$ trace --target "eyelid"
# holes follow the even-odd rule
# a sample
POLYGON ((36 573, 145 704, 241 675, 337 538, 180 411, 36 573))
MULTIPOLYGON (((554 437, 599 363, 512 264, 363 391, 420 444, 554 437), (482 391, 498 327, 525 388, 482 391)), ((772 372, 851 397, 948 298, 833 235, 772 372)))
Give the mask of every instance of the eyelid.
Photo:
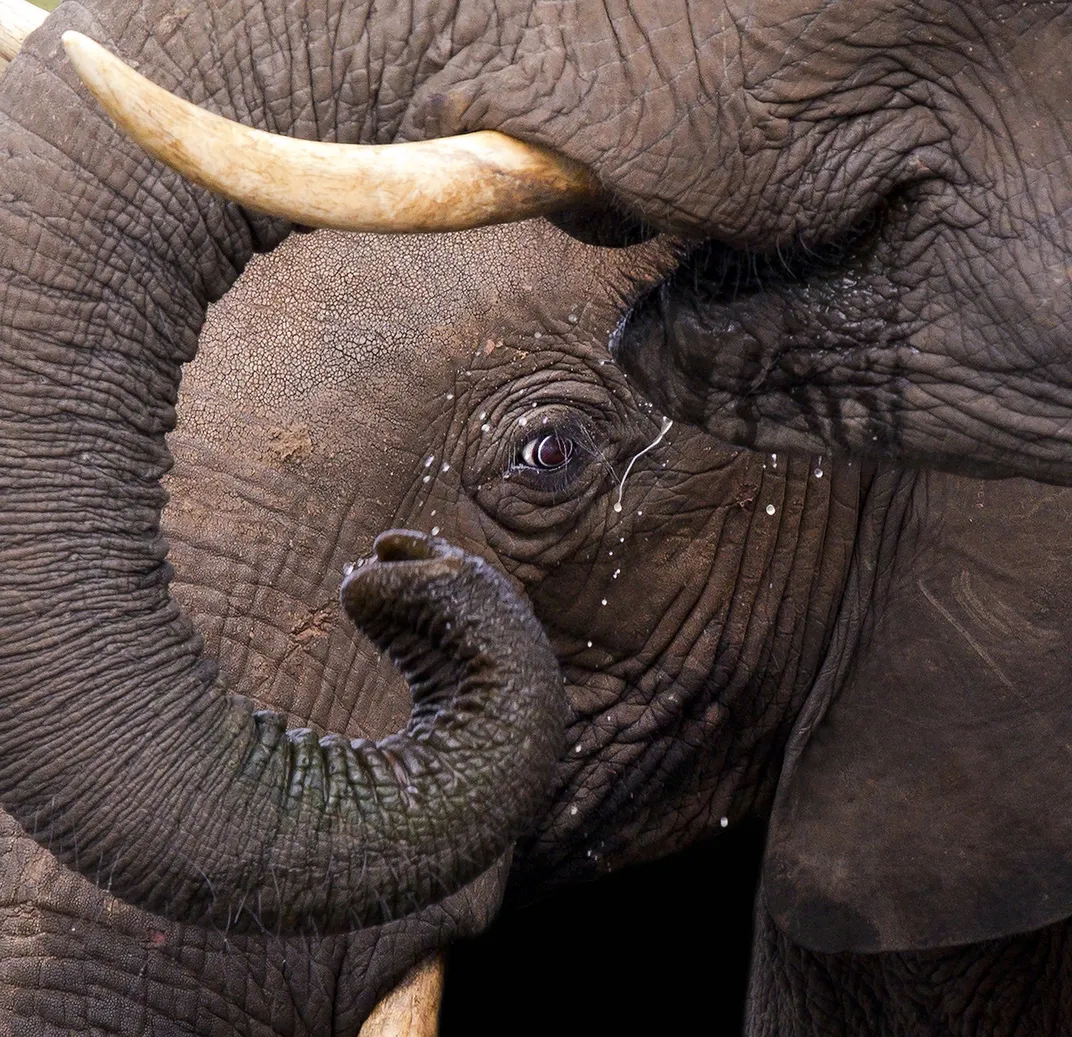
POLYGON ((514 445, 507 470, 507 478, 512 474, 531 479, 534 488, 550 488, 553 480, 556 492, 564 491, 588 466, 588 461, 597 454, 591 431, 583 416, 573 407, 557 405, 547 413, 529 412, 515 425, 514 445), (525 461, 524 454, 527 448, 533 448, 546 438, 555 435, 570 441, 572 448, 569 459, 560 465, 550 468, 545 468, 525 461))
POLYGON ((543 428, 524 442, 518 453, 525 465, 539 471, 555 471, 566 467, 572 459, 578 446, 576 439, 559 428, 543 428), (553 438, 566 446, 564 452, 566 456, 564 461, 555 465, 547 465, 541 464, 537 456, 529 456, 534 450, 538 451, 545 441, 553 438))

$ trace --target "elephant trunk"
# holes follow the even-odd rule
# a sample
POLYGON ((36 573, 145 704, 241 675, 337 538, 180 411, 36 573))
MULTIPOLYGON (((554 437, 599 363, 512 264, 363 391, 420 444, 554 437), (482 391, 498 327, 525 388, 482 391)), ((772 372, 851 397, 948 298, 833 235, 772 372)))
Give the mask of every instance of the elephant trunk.
MULTIPOLYGON (((210 81, 186 83, 188 90, 249 121, 286 130, 377 124, 378 83, 324 84, 320 95, 295 104, 288 87, 330 64, 331 52, 314 53, 306 22, 293 11, 247 11, 244 23, 224 28, 222 12, 127 0, 66 7, 29 41, 0 83, 0 137, 8 148, 0 172, 0 717, 0 803, 61 860, 137 906, 181 920, 320 932, 381 921, 438 900, 496 861, 539 808, 562 738, 564 704, 558 668, 529 609, 489 567, 440 543, 398 533, 379 542, 377 558, 355 569, 344 587, 344 606, 409 675, 416 704, 406 732, 375 744, 285 730, 281 719, 214 690, 214 667, 201 660, 201 640, 168 592, 169 571, 159 521, 180 367, 193 355, 206 303, 224 292, 254 250, 275 246, 288 225, 219 202, 141 157, 88 101, 63 59, 58 36, 68 27, 108 39, 117 50, 160 62, 162 37, 171 55, 232 54, 231 80, 208 62, 210 81), (288 65, 248 74, 267 39, 289 34, 288 65)), ((326 33, 335 46, 375 47, 372 27, 361 20, 326 33)), ((416 32, 415 57, 431 42, 416 32)))

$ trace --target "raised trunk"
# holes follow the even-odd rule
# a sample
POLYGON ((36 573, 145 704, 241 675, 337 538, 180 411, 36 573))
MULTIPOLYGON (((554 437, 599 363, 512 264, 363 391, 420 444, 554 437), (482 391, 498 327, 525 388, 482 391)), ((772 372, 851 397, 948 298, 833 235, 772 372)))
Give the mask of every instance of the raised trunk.
POLYGON ((391 94, 364 74, 338 83, 312 72, 352 56, 358 68, 375 67, 378 49, 408 35, 410 54, 392 54, 391 76, 406 78, 446 26, 370 28, 360 10, 351 18, 288 6, 272 16, 257 7, 233 25, 221 24, 235 13, 120 1, 92 16, 74 4, 37 35, 0 83, 0 138, 6 146, 0 191, 0 323, 0 802, 61 860, 139 906, 181 920, 324 931, 381 921, 438 900, 493 863, 538 811, 560 744, 564 709, 557 665, 529 609, 490 568, 439 543, 399 535, 381 542, 380 559, 356 570, 346 585, 346 608, 407 671, 417 704, 406 731, 375 745, 283 729, 280 719, 214 689, 214 670, 200 659, 200 639, 170 596, 159 514, 180 364, 192 356, 206 303, 222 294, 255 249, 270 248, 287 234, 286 225, 228 207, 146 160, 117 135, 62 62, 59 33, 68 27, 91 33, 125 56, 166 69, 202 63, 211 79, 184 84, 189 95, 250 123, 300 135, 390 139, 391 129, 367 98, 391 94), (293 82, 321 84, 322 96, 291 97, 293 82), (226 55, 222 79, 211 53, 226 55))

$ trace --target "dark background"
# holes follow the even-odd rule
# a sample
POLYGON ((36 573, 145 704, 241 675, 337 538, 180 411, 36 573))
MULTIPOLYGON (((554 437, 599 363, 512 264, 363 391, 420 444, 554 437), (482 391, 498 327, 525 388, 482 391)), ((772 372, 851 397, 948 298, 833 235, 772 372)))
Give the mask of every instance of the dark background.
POLYGON ((743 824, 670 859, 626 870, 611 877, 572 888, 537 903, 504 913, 484 936, 453 946, 448 957, 440 1037, 481 1037, 485 1035, 567 1037, 695 1032, 697 1014, 705 1019, 704 1034, 732 1037, 741 1033, 752 927, 752 910, 764 832, 761 824, 743 824))

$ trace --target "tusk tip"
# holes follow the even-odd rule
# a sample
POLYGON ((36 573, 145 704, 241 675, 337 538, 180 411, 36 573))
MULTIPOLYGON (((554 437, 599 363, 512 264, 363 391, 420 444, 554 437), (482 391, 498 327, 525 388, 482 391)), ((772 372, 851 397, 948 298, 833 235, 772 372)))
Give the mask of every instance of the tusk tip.
POLYGON ((82 33, 72 30, 65 30, 61 36, 61 41, 67 55, 81 78, 85 81, 89 68, 99 63, 99 52, 104 49, 82 33))
POLYGON ((80 79, 103 104, 102 87, 104 71, 112 57, 107 50, 86 35, 74 30, 65 30, 61 36, 61 42, 69 59, 80 79))
POLYGON ((69 58, 79 67, 87 63, 91 64, 99 62, 100 56, 108 53, 101 45, 82 33, 74 30, 65 30, 61 36, 61 41, 69 58))
POLYGON ((65 30, 61 36, 61 41, 68 54, 75 50, 83 48, 86 43, 92 44, 93 42, 83 34, 74 30, 65 30))

